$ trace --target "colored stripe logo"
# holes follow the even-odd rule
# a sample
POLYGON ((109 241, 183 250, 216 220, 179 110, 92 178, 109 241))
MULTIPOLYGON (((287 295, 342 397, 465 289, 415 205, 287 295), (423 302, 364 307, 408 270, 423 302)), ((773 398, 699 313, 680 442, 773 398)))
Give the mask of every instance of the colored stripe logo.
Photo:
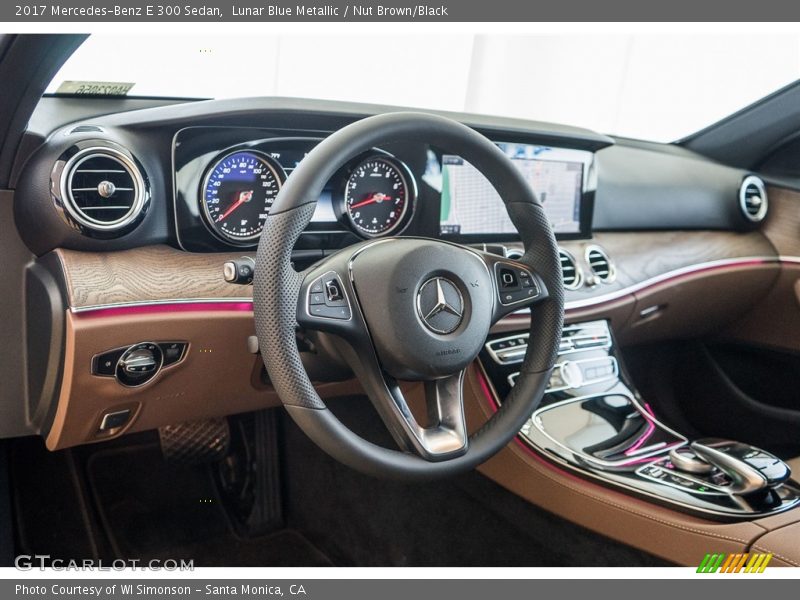
POLYGON ((698 573, 763 573, 772 558, 773 553, 737 553, 733 554, 715 553, 706 553, 696 571, 698 573))

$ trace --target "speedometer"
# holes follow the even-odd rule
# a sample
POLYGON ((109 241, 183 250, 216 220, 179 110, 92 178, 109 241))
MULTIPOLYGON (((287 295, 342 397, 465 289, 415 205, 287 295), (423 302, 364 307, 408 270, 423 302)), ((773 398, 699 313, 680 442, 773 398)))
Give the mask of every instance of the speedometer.
POLYGON ((201 196, 202 209, 207 222, 212 231, 224 240, 232 243, 245 244, 257 239, 261 234, 269 211, 283 183, 285 176, 280 166, 267 156, 261 153, 247 150, 230 153, 215 161, 209 169, 204 179, 201 196))
POLYGON ((351 172, 346 183, 344 195, 344 205, 345 213, 354 229, 364 237, 375 237, 397 231, 408 222, 414 200, 414 189, 412 176, 401 162, 381 155, 367 158, 359 163, 351 172))

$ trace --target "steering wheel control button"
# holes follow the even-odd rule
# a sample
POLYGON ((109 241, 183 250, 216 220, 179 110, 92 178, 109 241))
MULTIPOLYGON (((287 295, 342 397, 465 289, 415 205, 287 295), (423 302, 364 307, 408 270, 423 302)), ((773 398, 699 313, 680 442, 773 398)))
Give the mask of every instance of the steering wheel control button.
POLYGON ((324 305, 317 305, 311 307, 310 315, 314 316, 333 319, 346 320, 351 318, 351 313, 349 307, 345 306, 340 307, 336 307, 324 305))
POLYGON ((307 311, 310 316, 322 318, 342 320, 349 320, 353 315, 341 281, 336 273, 330 272, 314 280, 308 288, 307 311))
POLYGON ((181 361, 184 357, 188 344, 184 342, 166 342, 158 344, 163 354, 163 367, 171 366, 181 361))
POLYGON ((501 287, 504 289, 519 289, 519 283, 516 275, 513 270, 506 268, 500 268, 500 275, 501 287))
POLYGON ((151 380, 159 371, 163 364, 163 353, 159 345, 151 342, 142 342, 129 347, 122 355, 117 363, 115 375, 120 384, 129 387, 141 386, 151 380))
POLYGON ((535 285, 531 277, 523 276, 528 274, 525 272, 520 272, 520 280, 522 288, 526 289, 534 287, 535 285))
POLYGON ((131 414, 131 408, 107 413, 102 418, 98 431, 105 433, 122 427, 129 421, 131 414))
POLYGON ((331 303, 342 301, 344 298, 343 293, 341 289, 341 285, 338 280, 339 279, 334 278, 327 281, 325 283, 326 300, 331 303))
POLYGON ((422 322, 430 331, 442 335, 450 334, 458 328, 463 319, 465 308, 463 297, 457 286, 451 281, 443 277, 435 277, 426 281, 420 288, 417 294, 417 312, 422 322))
POLYGON ((530 271, 517 266, 501 262, 495 263, 495 276, 498 283, 498 290, 500 302, 504 305, 508 305, 534 299, 540 295, 540 291, 535 279, 530 271))

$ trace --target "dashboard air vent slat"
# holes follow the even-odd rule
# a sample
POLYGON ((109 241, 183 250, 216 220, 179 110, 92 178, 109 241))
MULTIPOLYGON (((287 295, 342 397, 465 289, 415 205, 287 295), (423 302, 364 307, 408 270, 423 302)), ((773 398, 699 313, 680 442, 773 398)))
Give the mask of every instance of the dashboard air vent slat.
POLYGON ((739 197, 740 203, 740 207, 745 217, 750 221, 756 223, 760 222, 766 217, 768 206, 768 202, 766 190, 763 181, 759 178, 755 176, 749 176, 744 179, 741 186, 739 197))
POLYGON ((586 250, 586 261, 597 280, 603 283, 609 283, 613 281, 615 277, 615 271, 614 267, 605 251, 601 248, 597 246, 589 246, 586 250))
POLYGON ((570 290, 578 289, 582 285, 583 279, 583 275, 576 261, 572 255, 563 249, 559 249, 559 254, 564 288, 570 290))
POLYGON ((106 147, 88 149, 78 153, 70 159, 64 169, 63 198, 65 208, 74 221, 87 229, 102 232, 112 232, 127 227, 139 218, 144 210, 146 197, 144 180, 137 166, 130 157, 114 149, 106 147))

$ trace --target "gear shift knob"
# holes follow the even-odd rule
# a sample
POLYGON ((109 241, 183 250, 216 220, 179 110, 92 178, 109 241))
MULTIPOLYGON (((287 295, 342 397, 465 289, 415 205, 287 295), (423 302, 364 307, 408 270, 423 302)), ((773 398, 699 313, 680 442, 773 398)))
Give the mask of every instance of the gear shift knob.
POLYGON ((731 492, 738 495, 746 495, 771 487, 776 487, 788 479, 791 474, 789 467, 782 461, 768 452, 747 444, 728 440, 710 438, 691 442, 691 448, 698 457, 716 467, 731 479, 731 492))

